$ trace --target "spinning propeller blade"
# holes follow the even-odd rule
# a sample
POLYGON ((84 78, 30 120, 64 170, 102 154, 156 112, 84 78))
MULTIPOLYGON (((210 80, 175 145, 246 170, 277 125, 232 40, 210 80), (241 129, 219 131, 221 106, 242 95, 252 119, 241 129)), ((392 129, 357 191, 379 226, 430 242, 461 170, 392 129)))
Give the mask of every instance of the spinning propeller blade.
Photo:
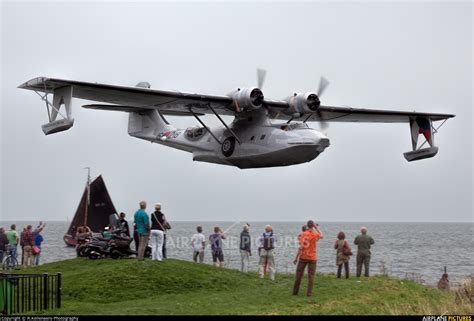
MULTIPOLYGON (((322 77, 321 76, 317 93, 319 99, 329 84, 329 82, 326 78, 322 77)), ((318 108, 316 112, 319 120, 320 118, 320 129, 324 134, 329 126, 329 125, 325 120, 321 120, 323 119, 323 117, 319 108, 318 108)))
POLYGON ((317 93, 318 96, 320 97, 323 93, 329 84, 329 82, 326 78, 322 77, 320 78, 319 87, 317 93))
POLYGON ((258 88, 261 89, 262 89, 265 79, 266 74, 266 70, 257 68, 257 80, 258 88))

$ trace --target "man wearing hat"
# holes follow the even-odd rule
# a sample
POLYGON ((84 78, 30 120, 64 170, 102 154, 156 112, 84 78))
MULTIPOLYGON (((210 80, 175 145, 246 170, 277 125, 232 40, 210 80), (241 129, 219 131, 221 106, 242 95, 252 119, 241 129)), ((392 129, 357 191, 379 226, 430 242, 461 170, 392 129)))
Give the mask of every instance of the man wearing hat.
POLYGON ((298 295, 300 285, 306 266, 308 266, 308 279, 307 296, 313 296, 313 289, 314 277, 316 269, 317 261, 317 241, 323 238, 323 235, 319 228, 320 227, 311 220, 309 220, 306 225, 307 225, 307 230, 299 235, 299 260, 297 265, 295 281, 293 291, 293 295, 298 295))
POLYGON ((161 211, 162 208, 161 203, 156 203, 155 206, 155 212, 151 214, 152 228, 153 230, 157 230, 161 232, 157 232, 163 235, 162 240, 159 245, 158 243, 158 247, 161 248, 161 252, 159 256, 164 259, 165 257, 166 259, 166 231, 171 228, 170 224, 167 221, 165 216, 161 211))

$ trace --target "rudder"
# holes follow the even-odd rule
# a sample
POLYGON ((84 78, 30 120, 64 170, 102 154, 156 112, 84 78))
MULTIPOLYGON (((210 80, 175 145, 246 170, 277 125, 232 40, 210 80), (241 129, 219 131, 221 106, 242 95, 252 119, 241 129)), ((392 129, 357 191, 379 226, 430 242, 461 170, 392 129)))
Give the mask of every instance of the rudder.
POLYGON ((161 133, 177 129, 169 124, 159 111, 154 109, 155 110, 151 110, 142 112, 129 112, 128 134, 131 136, 141 138, 154 138, 159 137, 161 133))

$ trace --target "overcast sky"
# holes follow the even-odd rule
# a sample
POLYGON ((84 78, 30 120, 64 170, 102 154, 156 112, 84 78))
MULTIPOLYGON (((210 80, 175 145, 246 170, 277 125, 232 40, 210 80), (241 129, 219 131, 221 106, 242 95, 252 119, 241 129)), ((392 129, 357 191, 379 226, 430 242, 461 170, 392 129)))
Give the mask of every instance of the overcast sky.
MULTIPOLYGON (((152 204, 159 200, 170 220, 302 221, 312 218, 321 221, 473 221, 472 42, 472 3, 461 3, 323 3, 178 3, 66 3, 52 2, 16 3, 2 1, 1 60, 1 220, 65 220, 73 217, 86 181, 85 166, 91 166, 93 175, 102 174, 117 209, 132 215, 142 198, 152 204), (458 116, 446 123, 435 140, 440 149, 435 158, 409 163, 401 155, 412 148, 408 124, 331 124, 328 133, 332 145, 313 162, 289 167, 243 170, 231 167, 191 161, 191 154, 133 138, 127 135, 127 114, 81 109, 87 101, 73 100, 74 126, 70 131, 45 137, 40 128, 48 120, 44 104, 33 92, 17 89, 18 84, 38 76, 44 76, 132 86, 141 81, 149 81, 154 88, 218 94, 225 94, 238 87, 256 85, 256 67, 267 69, 267 78, 263 90, 266 98, 281 99, 296 91, 315 91, 321 74, 331 82, 322 99, 323 104, 358 107, 452 113, 458 116)), ((196 124, 195 118, 168 118, 181 128, 196 124)), ((206 116, 207 124, 218 125, 214 117, 206 116)))

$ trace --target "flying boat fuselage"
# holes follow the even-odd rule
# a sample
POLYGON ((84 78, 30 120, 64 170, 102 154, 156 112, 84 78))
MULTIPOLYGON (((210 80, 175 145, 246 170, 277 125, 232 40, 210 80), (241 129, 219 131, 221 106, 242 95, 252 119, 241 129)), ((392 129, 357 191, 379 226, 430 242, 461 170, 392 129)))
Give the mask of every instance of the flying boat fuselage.
MULTIPOLYGON (((223 126, 217 128, 207 129, 203 127, 192 127, 185 130, 171 128, 158 132, 145 130, 141 127, 134 131, 129 129, 129 135, 165 145, 193 153, 193 160, 212 163, 235 166, 241 168, 255 168, 293 165, 308 162, 314 159, 329 146, 329 140, 324 134, 310 127, 305 123, 288 123, 272 124, 267 117, 248 117, 237 119, 227 128, 223 126)), ((152 120, 163 117, 158 116, 152 120)), ((131 123, 133 128, 133 119, 131 123)))

